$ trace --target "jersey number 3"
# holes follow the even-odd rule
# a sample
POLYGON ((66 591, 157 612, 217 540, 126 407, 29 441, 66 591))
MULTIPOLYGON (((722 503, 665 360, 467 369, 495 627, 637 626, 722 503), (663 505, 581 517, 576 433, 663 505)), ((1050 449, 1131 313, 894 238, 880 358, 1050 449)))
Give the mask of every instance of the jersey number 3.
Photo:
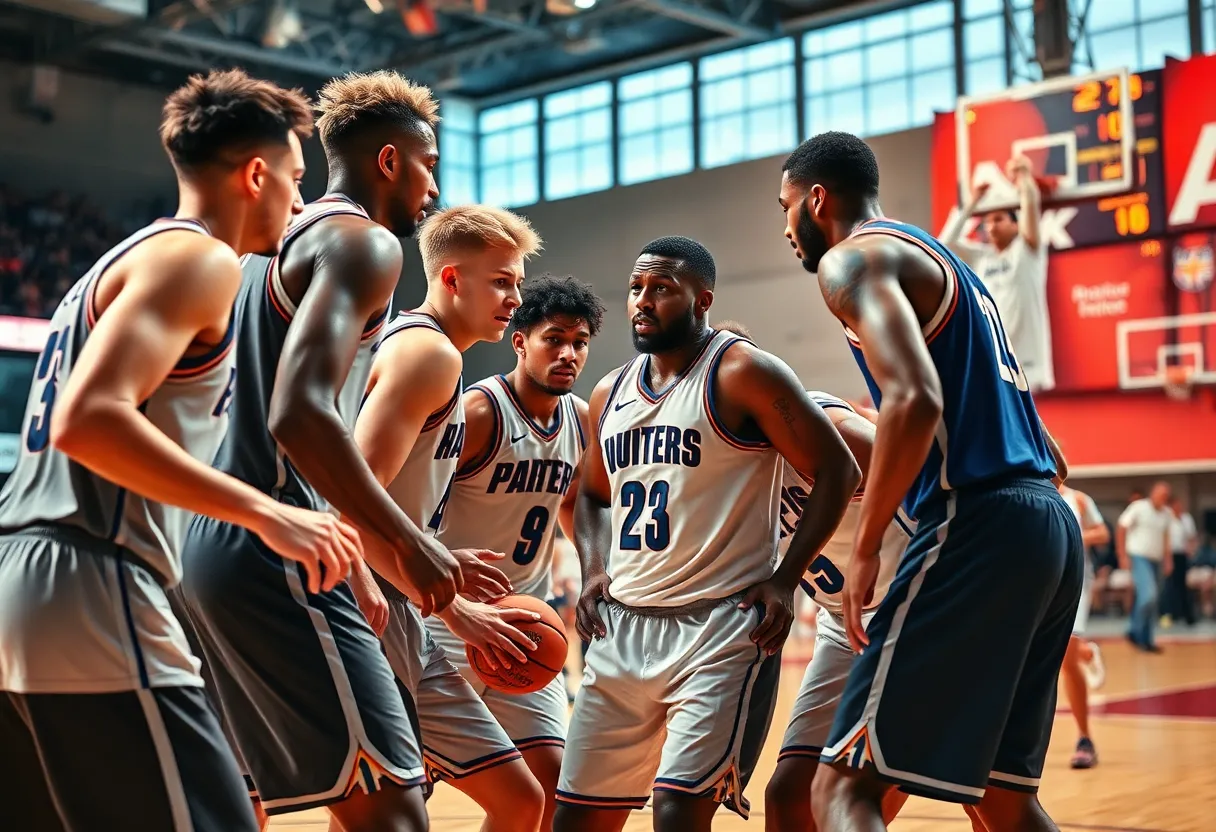
POLYGON ((668 482, 660 480, 653 483, 648 494, 645 484, 637 481, 629 481, 623 484, 620 492, 621 504, 628 512, 620 532, 619 549, 634 551, 641 550, 644 535, 646 548, 652 551, 662 551, 670 544, 670 520, 667 512, 669 488, 668 482), (649 507, 650 515, 642 533, 636 533, 635 528, 642 515, 649 507))
POLYGON ((41 355, 36 374, 35 383, 44 384, 38 406, 31 416, 26 438, 26 449, 32 453, 40 453, 48 447, 52 414, 57 394, 59 370, 65 358, 65 354, 71 333, 71 325, 63 329, 52 331, 41 355))

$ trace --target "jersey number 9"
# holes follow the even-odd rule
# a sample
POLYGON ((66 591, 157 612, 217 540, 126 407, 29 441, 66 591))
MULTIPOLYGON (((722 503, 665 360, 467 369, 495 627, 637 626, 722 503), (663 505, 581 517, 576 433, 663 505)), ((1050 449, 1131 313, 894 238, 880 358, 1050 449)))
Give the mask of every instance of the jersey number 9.
POLYGON ((550 512, 546 506, 534 506, 526 515, 521 528, 520 539, 516 544, 512 556, 514 563, 521 565, 527 565, 533 561, 538 552, 550 519, 550 512))

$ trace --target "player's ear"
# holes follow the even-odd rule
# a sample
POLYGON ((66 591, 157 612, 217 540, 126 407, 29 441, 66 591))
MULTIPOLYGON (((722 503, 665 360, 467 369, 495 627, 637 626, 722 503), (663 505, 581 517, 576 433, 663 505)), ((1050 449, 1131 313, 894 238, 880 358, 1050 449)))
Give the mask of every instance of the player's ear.
POLYGON ((457 270, 455 266, 451 264, 447 264, 442 267, 439 277, 440 282, 443 287, 453 294, 457 293, 457 270))
POLYGON ((391 144, 386 144, 379 152, 377 158, 377 164, 382 174, 390 181, 395 181, 400 166, 397 152, 395 147, 391 144))
POLYGON ((813 184, 809 190, 806 197, 808 212, 817 217, 821 217, 825 209, 827 193, 824 187, 819 184, 813 184))
POLYGON ((710 289, 701 289, 698 294, 695 303, 700 316, 704 316, 708 311, 712 305, 714 297, 714 292, 710 289))
POLYGON ((249 194, 257 198, 265 185, 268 172, 268 166, 265 160, 258 155, 247 161, 241 169, 241 178, 242 184, 249 194))
POLYGON ((524 358, 526 355, 526 341, 525 334, 519 330, 515 330, 512 334, 511 339, 512 345, 517 355, 524 358))

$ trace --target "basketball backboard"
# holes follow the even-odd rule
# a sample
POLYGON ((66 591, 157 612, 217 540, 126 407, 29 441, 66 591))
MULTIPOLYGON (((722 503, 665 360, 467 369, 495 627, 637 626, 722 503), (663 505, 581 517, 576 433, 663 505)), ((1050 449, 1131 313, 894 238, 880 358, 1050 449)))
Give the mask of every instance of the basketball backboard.
POLYGON ((1116 345, 1120 388, 1125 389, 1158 389, 1166 387, 1174 367, 1187 369, 1191 384, 1216 384, 1216 311, 1142 319, 1124 320, 1116 323, 1116 345))
POLYGON ((1016 190, 1005 174, 1006 163, 1020 153, 1030 160, 1033 174, 1045 191, 1045 201, 1058 202, 1089 200, 1126 193, 1137 185, 1133 158, 1136 145, 1133 100, 1139 97, 1139 77, 1133 84, 1126 69, 1062 78, 1055 78, 986 95, 959 97, 956 113, 958 183, 964 200, 968 200, 976 185, 986 184, 990 187, 977 207, 977 212, 1013 208, 1019 204, 1016 190))

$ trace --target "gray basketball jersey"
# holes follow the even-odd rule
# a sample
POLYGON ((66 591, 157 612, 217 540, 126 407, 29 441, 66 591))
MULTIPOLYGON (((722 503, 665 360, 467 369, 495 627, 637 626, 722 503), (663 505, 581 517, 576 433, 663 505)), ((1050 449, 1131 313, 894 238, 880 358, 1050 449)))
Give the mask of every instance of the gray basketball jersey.
POLYGON ((724 350, 741 338, 720 330, 682 375, 662 391, 652 391, 648 382, 649 356, 638 356, 621 371, 607 399, 598 429, 613 499, 611 551, 608 561, 614 599, 631 606, 681 606, 695 602, 728 597, 770 577, 776 560, 782 458, 768 442, 749 441, 732 435, 715 417, 713 381, 724 350))
MULTIPOLYGON (((801 582, 803 587, 821 607, 838 616, 843 614, 841 595, 860 521, 861 492, 859 491, 848 506, 838 527, 821 552, 810 564, 801 582)), ((880 566, 873 597, 866 609, 875 609, 885 596, 916 525, 901 506, 884 534, 880 550, 880 566)), ((780 531, 779 556, 784 557, 812 487, 787 461, 783 466, 783 480, 780 516, 780 531)), ((811 398, 824 409, 835 407, 855 412, 853 407, 838 397, 819 391, 807 391, 811 398)))
MULTIPOLYGON (((272 258, 250 255, 243 260, 243 280, 235 308, 238 324, 237 355, 242 370, 237 380, 230 416, 232 425, 215 459, 215 467, 250 484, 283 503, 318 510, 329 509, 325 500, 296 470, 272 436, 268 426, 270 402, 282 349, 296 308, 282 285, 278 266, 285 251, 295 238, 322 219, 339 215, 368 216, 361 207, 341 195, 330 195, 306 206, 285 235, 279 256, 272 258)), ((367 322, 359 349, 337 401, 338 412, 348 428, 352 427, 369 377, 374 348, 383 329, 391 301, 389 297, 383 310, 367 322)))
MULTIPOLYGON (((437 535, 444 527, 445 511, 465 437, 465 422, 462 398, 463 392, 462 383, 458 380, 453 396, 443 407, 429 416, 400 471, 388 486, 387 491, 407 516, 429 534, 437 535)), ((442 333, 442 329, 432 317, 423 313, 403 311, 389 323, 384 332, 385 340, 409 329, 428 328, 442 333)))
POLYGON ((457 473, 445 514, 445 527, 439 538, 450 549, 480 547, 506 554, 506 558, 496 564, 509 578, 516 592, 547 600, 552 596, 552 563, 559 508, 569 488, 586 444, 573 396, 560 397, 553 423, 546 429, 529 417, 504 375, 496 375, 472 386, 491 401, 495 424, 488 454, 471 469, 457 473))
MULTIPOLYGON (((51 419, 56 399, 70 378, 74 363, 96 322, 95 291, 101 276, 126 253, 154 235, 172 230, 209 234, 204 225, 190 220, 164 219, 139 230, 105 254, 60 302, 51 319, 51 334, 38 362, 24 417, 18 463, 0 495, 0 531, 11 531, 34 525, 59 524, 76 527, 99 540, 111 542, 135 554, 169 587, 181 578, 181 548, 191 513, 145 498, 109 482, 50 446, 51 419)), ((233 314, 223 340, 204 354, 183 358, 140 408, 149 421, 196 459, 210 463, 226 431, 236 372, 233 314)))

